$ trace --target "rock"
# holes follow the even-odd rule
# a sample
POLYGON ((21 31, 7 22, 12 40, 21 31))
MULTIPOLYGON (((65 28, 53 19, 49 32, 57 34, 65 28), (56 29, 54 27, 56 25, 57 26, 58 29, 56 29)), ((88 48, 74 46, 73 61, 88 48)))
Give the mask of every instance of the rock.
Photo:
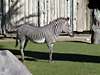
POLYGON ((0 75, 32 75, 26 67, 26 66, 21 63, 11 52, 7 50, 2 50, 4 51, 0 51, 0 75))
POLYGON ((93 25, 92 28, 94 32, 93 38, 94 42, 94 44, 100 44, 100 27, 95 25, 93 25))

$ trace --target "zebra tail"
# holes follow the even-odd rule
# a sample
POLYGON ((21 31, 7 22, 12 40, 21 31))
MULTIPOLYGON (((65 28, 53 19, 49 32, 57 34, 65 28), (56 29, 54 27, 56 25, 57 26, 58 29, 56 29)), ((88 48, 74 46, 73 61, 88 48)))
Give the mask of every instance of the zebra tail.
POLYGON ((18 45, 18 37, 16 35, 16 43, 15 47, 19 46, 18 45))

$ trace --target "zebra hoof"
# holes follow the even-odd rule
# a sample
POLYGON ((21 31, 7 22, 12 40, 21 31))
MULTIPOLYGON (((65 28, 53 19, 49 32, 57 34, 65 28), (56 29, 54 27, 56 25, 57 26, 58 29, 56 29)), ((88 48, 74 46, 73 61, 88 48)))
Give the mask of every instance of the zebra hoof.
POLYGON ((24 63, 24 59, 21 59, 21 62, 24 63))
POLYGON ((54 61, 49 60, 48 62, 50 63, 54 63, 54 61))

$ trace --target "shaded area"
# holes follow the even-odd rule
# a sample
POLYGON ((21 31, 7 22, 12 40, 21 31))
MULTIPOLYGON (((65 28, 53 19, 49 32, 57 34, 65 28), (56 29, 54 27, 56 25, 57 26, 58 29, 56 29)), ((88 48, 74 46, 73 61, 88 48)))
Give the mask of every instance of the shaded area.
MULTIPOLYGON (((64 53, 53 53, 53 60, 60 61, 69 61, 78 62, 82 62, 95 63, 100 63, 100 56, 86 55, 82 54, 78 54, 64 53)), ((37 59, 41 59, 48 60, 48 56, 49 58, 48 53, 41 52, 37 52, 25 51, 25 55, 31 57, 33 57, 37 59)), ((31 60, 30 58, 29 60, 31 60)))
POLYGON ((100 25, 100 0, 89 0, 88 6, 90 10, 91 9, 92 9, 91 13, 92 11, 92 18, 91 16, 92 20, 92 25, 91 32, 92 34, 91 39, 92 41, 91 42, 95 44, 99 44, 99 30, 98 29, 100 25), (94 30, 93 26, 94 27, 93 25, 98 26, 97 29, 94 30))
MULTIPOLYGON (((92 12, 92 17, 91 18, 92 18, 92 24, 94 24, 97 25, 98 19, 97 18, 99 16, 99 13, 98 12, 94 12, 95 10, 100 10, 100 0, 88 0, 90 2, 88 4, 89 9, 92 9, 91 13, 92 12), (95 14, 97 14, 95 15, 95 14), (97 16, 96 16, 97 15, 97 16)), ((95 39, 94 36, 95 36, 95 34, 94 31, 91 29, 92 36, 91 36, 91 43, 94 43, 95 42, 95 39)))
MULTIPOLYGON (((16 27, 22 25, 26 24, 26 21, 29 21, 29 19, 34 17, 38 17, 38 14, 33 13, 26 16, 19 17, 18 16, 22 15, 24 13, 20 10, 24 7, 24 5, 20 3, 20 0, 10 1, 9 2, 8 8, 9 6, 7 13, 5 10, 7 9, 5 8, 6 4, 5 6, 6 2, 3 0, 1 0, 2 4, 1 2, 2 6, 1 4, 2 8, 1 6, 2 10, 1 13, 2 11, 1 25, 1 29, 0 34, 4 35, 6 38, 8 32, 9 33, 14 33, 16 31, 16 27), (19 19, 16 18, 14 17, 18 17, 18 18, 19 19)), ((27 22, 27 24, 32 24, 29 22, 27 22)))
MULTIPOLYGON (((100 56, 88 55, 83 54, 79 54, 65 53, 53 53, 53 60, 56 61, 67 61, 80 62, 94 63, 100 63, 100 56)), ((25 51, 25 60, 32 61, 40 59, 41 60, 48 60, 49 58, 49 56, 47 52, 43 52, 31 51, 25 51)), ((10 51, 15 55, 20 55, 20 50, 13 50, 15 49, 11 50, 10 48, 10 51)), ((9 49, 0 49, 1 50, 7 50, 9 49)))
POLYGON ((100 0, 89 0, 88 8, 89 7, 91 9, 98 9, 96 8, 100 9, 100 0))
POLYGON ((5 34, 6 32, 6 28, 7 24, 11 25, 11 21, 10 23, 12 17, 15 15, 18 15, 19 13, 19 9, 23 6, 21 5, 18 7, 16 7, 19 1, 20 0, 17 0, 10 6, 8 11, 6 13, 5 8, 6 10, 5 5, 5 1, 2 0, 2 6, 1 4, 2 8, 2 13, 1 26, 1 30, 2 28, 1 34, 5 34))

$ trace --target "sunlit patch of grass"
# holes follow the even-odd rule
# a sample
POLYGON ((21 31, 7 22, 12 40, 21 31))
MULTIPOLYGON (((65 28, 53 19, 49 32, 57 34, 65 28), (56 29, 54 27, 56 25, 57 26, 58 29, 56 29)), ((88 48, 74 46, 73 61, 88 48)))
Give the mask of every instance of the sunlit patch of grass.
MULTIPOLYGON (((100 55, 100 45, 89 44, 85 43, 77 42, 56 42, 54 46, 54 52, 55 54, 53 55, 58 57, 55 58, 54 63, 48 63, 48 60, 44 58, 44 59, 42 59, 44 57, 41 57, 41 59, 38 59, 40 58, 40 57, 36 60, 38 61, 32 60, 25 60, 25 62, 24 63, 33 75, 99 75, 100 73, 100 63, 99 59, 100 55), (58 56, 56 55, 60 55, 58 56), (60 60, 61 59, 63 60, 60 60)), ((45 56, 47 52, 48 54, 48 49, 46 45, 47 44, 36 44, 29 42, 27 47, 26 48, 26 52, 29 51, 35 53, 33 52, 37 52, 36 56, 38 57, 38 56, 44 56, 45 56)), ((7 42, 0 42, 0 48, 11 49, 19 49, 19 47, 15 48, 15 41, 11 41, 7 42)), ((31 58, 33 58, 32 56, 31 58)))

